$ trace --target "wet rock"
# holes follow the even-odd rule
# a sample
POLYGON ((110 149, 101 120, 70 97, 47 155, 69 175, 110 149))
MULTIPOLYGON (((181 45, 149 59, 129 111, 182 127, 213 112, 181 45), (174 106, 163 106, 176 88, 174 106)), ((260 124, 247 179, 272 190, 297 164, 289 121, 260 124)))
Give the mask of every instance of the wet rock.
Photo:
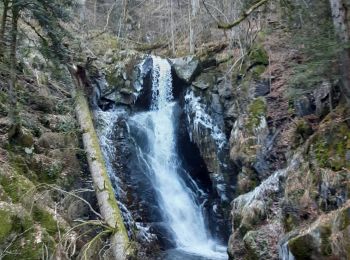
POLYGON ((264 181, 252 191, 242 195, 233 200, 231 213, 232 219, 233 232, 229 239, 228 252, 232 259, 241 259, 248 256, 252 259, 277 259, 278 255, 277 248, 278 238, 283 235, 283 229, 279 219, 280 214, 278 204, 284 186, 285 178, 293 173, 300 167, 301 159, 300 155, 296 155, 290 162, 289 166, 285 169, 276 172, 264 181))
POLYGON ((173 234, 166 223, 153 223, 150 228, 150 231, 155 234, 157 235, 159 243, 162 249, 167 249, 172 248, 176 246, 176 242, 175 239, 172 234, 173 234))
POLYGON ((193 86, 201 90, 205 90, 214 86, 216 82, 215 77, 213 74, 209 73, 203 73, 199 75, 192 83, 193 86))
POLYGON ((313 91, 314 103, 315 103, 316 111, 316 115, 320 117, 323 117, 327 115, 331 109, 336 107, 339 102, 341 97, 340 96, 341 91, 338 90, 336 86, 333 86, 330 82, 326 81, 313 91))
POLYGON ((270 93, 270 85, 268 81, 261 81, 257 82, 257 83, 255 87, 255 97, 264 96, 265 96, 270 93))
POLYGON ((228 186, 228 183, 232 183, 233 174, 232 167, 228 157, 228 142, 224 132, 223 114, 219 112, 223 110, 217 94, 206 95, 199 91, 196 94, 193 90, 188 90, 185 97, 185 112, 187 119, 186 125, 192 142, 196 144, 206 164, 207 169, 210 173, 210 177, 213 183, 213 186, 217 191, 222 200, 225 201, 231 196, 232 188, 228 186))
POLYGON ((295 100, 294 101, 294 106, 296 114, 300 117, 306 116, 312 114, 314 111, 313 105, 309 98, 307 96, 303 96, 295 100))
POLYGON ((198 59, 194 56, 187 56, 187 57, 172 59, 170 60, 173 68, 177 76, 177 77, 181 79, 187 83, 191 83, 191 82, 195 77, 199 71, 200 65, 200 63, 198 59))

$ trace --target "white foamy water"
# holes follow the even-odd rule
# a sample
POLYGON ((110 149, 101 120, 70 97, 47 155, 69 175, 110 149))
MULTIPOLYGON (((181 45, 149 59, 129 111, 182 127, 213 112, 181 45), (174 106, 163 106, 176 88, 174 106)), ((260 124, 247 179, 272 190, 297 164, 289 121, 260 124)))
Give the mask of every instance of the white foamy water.
POLYGON ((174 114, 175 102, 173 101, 171 67, 167 61, 157 57, 153 57, 153 65, 152 78, 153 78, 151 111, 136 114, 131 119, 134 125, 141 129, 145 132, 148 145, 147 153, 143 155, 146 159, 151 169, 150 177, 156 190, 162 213, 174 236, 178 249, 193 255, 200 256, 206 259, 227 259, 226 248, 221 246, 210 238, 210 234, 206 227, 201 206, 196 201, 196 196, 191 189, 187 187, 179 175, 179 169, 180 165, 176 149, 175 120, 174 114))

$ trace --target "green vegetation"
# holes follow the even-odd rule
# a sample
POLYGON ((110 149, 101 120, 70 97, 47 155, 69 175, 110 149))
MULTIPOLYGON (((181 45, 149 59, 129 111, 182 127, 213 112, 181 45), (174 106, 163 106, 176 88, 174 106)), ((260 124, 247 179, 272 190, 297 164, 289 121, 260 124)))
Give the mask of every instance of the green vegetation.
POLYGON ((249 60, 251 64, 262 65, 266 66, 269 65, 269 58, 268 54, 262 45, 258 43, 255 43, 252 47, 248 55, 249 60))
POLYGON ((264 98, 262 97, 258 97, 251 102, 248 109, 249 114, 248 115, 248 120, 247 124, 246 124, 249 130, 250 130, 252 134, 255 128, 256 129, 261 123, 262 118, 265 117, 267 110, 266 102, 264 98))
POLYGON ((293 73, 289 80, 290 87, 289 94, 291 97, 311 92, 325 80, 333 82, 340 78, 338 69, 336 65, 342 47, 338 43, 337 37, 334 32, 332 17, 330 13, 329 0, 311 1, 306 4, 301 1, 294 1, 286 0, 285 9, 288 20, 288 29, 290 33, 290 47, 296 49, 297 53, 295 59, 290 62, 293 69, 293 73))
POLYGON ((0 230, 0 243, 4 243, 2 242, 7 238, 11 231, 13 227, 13 223, 10 212, 6 211, 7 210, 0 209, 0 217, 1 221, 0 230))
POLYGON ((313 148, 317 159, 321 167, 328 167, 336 171, 342 170, 344 168, 350 168, 350 163, 345 156, 350 149, 350 130, 346 123, 342 123, 336 127, 332 129, 326 129, 326 131, 322 133, 316 135, 313 148))

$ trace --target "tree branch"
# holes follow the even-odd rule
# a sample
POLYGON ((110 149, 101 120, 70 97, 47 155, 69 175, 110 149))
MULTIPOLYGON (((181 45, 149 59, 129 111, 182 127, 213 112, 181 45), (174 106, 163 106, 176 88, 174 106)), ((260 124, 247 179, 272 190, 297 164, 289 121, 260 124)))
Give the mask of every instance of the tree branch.
POLYGON ((219 29, 230 29, 238 25, 243 21, 253 12, 261 6, 268 2, 270 0, 259 0, 248 9, 243 12, 240 17, 231 23, 219 23, 218 26, 219 29))

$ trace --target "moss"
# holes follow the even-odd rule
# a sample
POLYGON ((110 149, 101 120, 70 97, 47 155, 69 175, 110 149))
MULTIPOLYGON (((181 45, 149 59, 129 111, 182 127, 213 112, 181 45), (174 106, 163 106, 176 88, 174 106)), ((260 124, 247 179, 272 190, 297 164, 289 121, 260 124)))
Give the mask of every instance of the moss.
POLYGON ((345 230, 350 224, 350 208, 346 208, 344 209, 340 212, 338 216, 339 218, 339 229, 341 230, 345 230))
POLYGON ((298 259, 311 259, 311 257, 313 249, 312 244, 313 239, 310 235, 306 234, 308 235, 299 236, 294 238, 290 240, 288 244, 289 248, 297 260, 298 259))
POLYGON ((52 253, 55 246, 55 244, 53 240, 46 232, 41 230, 39 226, 35 226, 30 215, 24 211, 19 210, 20 208, 11 204, 5 204, 0 211, 0 217, 1 221, 0 230, 0 242, 7 247, 7 251, 13 254, 5 254, 2 259, 7 260, 13 260, 15 253, 17 259, 41 259, 45 249, 43 246, 45 244, 46 248, 52 253), (11 241, 5 241, 12 234, 11 241))
POLYGON ((13 223, 10 212, 9 212, 5 210, 0 210, 0 217, 1 221, 0 230, 0 243, 2 243, 7 237, 10 234, 13 227, 13 223))
POLYGON ((93 49, 100 53, 100 54, 104 54, 108 49, 118 49, 119 45, 118 39, 116 36, 109 34, 106 33, 94 39, 93 44, 93 49))
POLYGON ((250 60, 252 64, 266 65, 266 67, 269 63, 269 58, 268 54, 264 48, 261 44, 256 43, 252 48, 248 55, 250 60))
POLYGON ((248 121, 246 125, 251 133, 253 133, 254 129, 258 127, 259 126, 261 122, 261 118, 265 116, 267 111, 267 108, 265 100, 263 97, 258 97, 260 98, 257 98, 250 103, 248 110, 249 114, 248 117, 248 121))
MULTIPOLYGON (((16 259, 25 259, 32 260, 41 259, 47 253, 49 257, 54 252, 56 245, 53 239, 45 231, 41 231, 39 227, 32 226, 28 228, 23 227, 23 234, 16 239, 10 246, 8 250, 16 254, 16 259)), ((12 260, 14 259, 12 254, 4 256, 3 260, 12 260)))
POLYGON ((257 65, 259 66, 254 66, 251 71, 253 79, 257 79, 255 80, 259 79, 259 78, 261 75, 262 74, 265 72, 266 68, 266 66, 264 65, 257 65))
POLYGON ((21 175, 17 174, 14 174, 14 175, 10 177, 6 176, 0 176, 0 183, 4 189, 4 190, 9 197, 11 197, 12 201, 16 203, 21 201, 22 197, 29 191, 34 188, 34 184, 25 177, 21 175))
POLYGON ((350 142, 350 130, 346 123, 342 123, 335 128, 328 129, 324 132, 317 135, 313 141, 313 150, 316 156, 317 161, 321 167, 327 167, 332 169, 338 171, 344 168, 350 168, 350 162, 346 158, 346 154, 349 150, 350 142))
MULTIPOLYGON (((108 175, 107 170, 100 146, 99 142, 93 123, 91 114, 86 100, 81 92, 78 92, 76 97, 78 105, 79 106, 84 117, 86 129, 84 129, 84 132, 89 133, 95 157, 88 158, 92 161, 96 161, 100 164, 101 170, 101 174, 104 181, 104 186, 102 190, 98 190, 95 192, 101 192, 105 191, 108 195, 108 203, 111 208, 113 208, 113 212, 116 223, 114 232, 119 234, 123 236, 125 245, 124 245, 127 249, 129 254, 133 254, 133 249, 130 245, 128 235, 120 209, 119 209, 117 200, 115 196, 115 193, 108 175)), ((95 189, 99 189, 102 187, 95 187, 95 189)))
POLYGON ((33 208, 32 215, 34 220, 39 223, 42 227, 46 229, 46 230, 50 235, 54 235, 55 234, 59 231, 58 228, 58 224, 57 222, 50 213, 45 210, 38 207, 39 206, 34 206, 33 208))
POLYGON ((303 119, 301 119, 297 121, 296 126, 296 130, 295 130, 297 134, 299 134, 305 141, 313 132, 312 127, 303 119))
POLYGON ((55 183, 56 181, 63 169, 63 165, 60 163, 54 163, 45 169, 43 169, 42 174, 39 175, 39 180, 46 183, 55 183))
POLYGON ((266 245, 264 246, 261 245, 261 242, 265 242, 266 241, 256 241, 256 231, 250 231, 243 237, 244 244, 248 254, 247 259, 254 260, 256 260, 260 259, 259 256, 259 254, 262 246, 265 250, 266 249, 266 245))
POLYGON ((313 134, 313 130, 312 127, 305 119, 301 118, 296 121, 296 124, 292 139, 293 144, 292 145, 293 148, 295 148, 302 144, 305 141, 313 134))
POLYGON ((296 227, 296 223, 295 218, 293 215, 287 214, 283 219, 283 225, 286 231, 289 232, 295 228, 296 227))
POLYGON ((327 256, 331 256, 332 254, 332 247, 330 241, 330 237, 332 233, 332 230, 330 226, 322 226, 318 229, 320 229, 321 247, 320 246, 321 253, 322 255, 327 256))

